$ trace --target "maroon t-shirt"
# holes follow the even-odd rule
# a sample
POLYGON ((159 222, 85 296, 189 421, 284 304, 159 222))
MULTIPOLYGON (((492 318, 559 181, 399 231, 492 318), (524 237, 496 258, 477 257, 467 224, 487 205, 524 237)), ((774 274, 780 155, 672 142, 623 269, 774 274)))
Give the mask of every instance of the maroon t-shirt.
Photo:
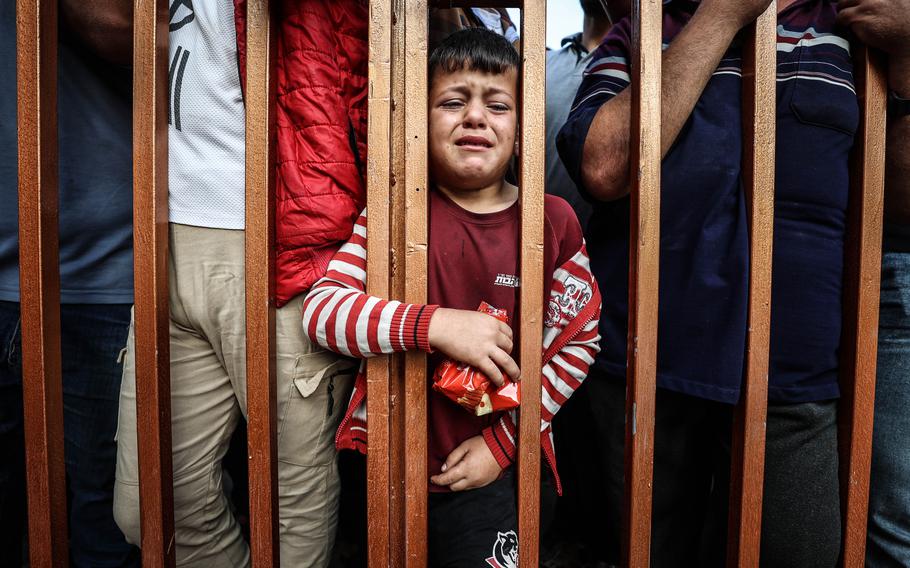
MULTIPOLYGON (((514 335, 514 346, 519 345, 518 326, 514 324, 519 295, 519 203, 501 211, 485 214, 473 213, 460 207, 439 191, 434 190, 429 193, 428 303, 456 309, 475 310, 484 301, 494 307, 507 310, 514 335)), ((445 358, 440 352, 429 356, 428 437, 428 471, 430 475, 438 475, 448 455, 465 440, 478 435, 498 418, 497 413, 477 417, 430 387, 434 369, 445 358)), ((550 280, 556 267, 564 263, 581 248, 582 238, 580 226, 570 206, 559 198, 547 194, 545 204, 546 221, 545 231, 544 294, 549 295, 550 280)), ((430 491, 444 492, 449 490, 430 483, 430 491)), ((518 361, 517 347, 511 355, 518 361)))

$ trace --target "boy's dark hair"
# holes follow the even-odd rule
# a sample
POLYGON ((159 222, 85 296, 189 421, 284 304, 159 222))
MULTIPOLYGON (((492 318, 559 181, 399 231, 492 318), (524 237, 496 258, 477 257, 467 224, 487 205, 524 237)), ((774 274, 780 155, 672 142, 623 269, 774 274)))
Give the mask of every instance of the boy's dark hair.
POLYGON ((501 74, 511 69, 518 69, 520 62, 519 56, 512 44, 502 36, 484 28, 466 28, 453 33, 443 40, 433 51, 428 60, 428 80, 431 85, 436 71, 450 73, 465 70, 494 74, 501 74))

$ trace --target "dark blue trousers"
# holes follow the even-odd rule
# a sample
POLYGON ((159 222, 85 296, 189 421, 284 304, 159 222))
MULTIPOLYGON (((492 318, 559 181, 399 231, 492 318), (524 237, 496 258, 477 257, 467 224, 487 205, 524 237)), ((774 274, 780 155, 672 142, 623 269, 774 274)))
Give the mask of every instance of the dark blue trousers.
MULTIPOLYGON (((70 561, 72 566, 110 567, 139 566, 139 550, 128 544, 113 519, 112 503, 116 458, 115 436, 121 376, 120 351, 125 346, 130 318, 130 304, 66 304, 61 306, 61 336, 64 406, 64 429, 70 540, 70 561)), ((20 567, 25 521, 24 445, 22 403, 21 328, 19 304, 0 301, 0 457, 0 543, 0 566, 20 567)))

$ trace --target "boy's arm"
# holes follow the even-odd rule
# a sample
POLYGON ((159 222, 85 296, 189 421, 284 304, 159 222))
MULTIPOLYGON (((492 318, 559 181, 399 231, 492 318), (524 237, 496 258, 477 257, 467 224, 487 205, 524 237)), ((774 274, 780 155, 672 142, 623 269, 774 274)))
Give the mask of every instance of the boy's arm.
MULTIPOLYGON (((582 383, 599 350, 598 324, 600 315, 601 299, 595 278, 591 274, 587 255, 583 246, 578 253, 556 270, 551 287, 550 299, 546 311, 544 335, 544 361, 541 377, 541 431, 545 430, 561 407, 582 383)), ((498 463, 504 468, 514 462, 516 451, 516 416, 514 411, 502 415, 495 423, 483 431, 483 437, 498 463)))
POLYGON ((429 339, 429 322, 438 306, 413 304, 383 299, 366 294, 366 209, 356 222, 352 236, 330 261, 326 275, 313 286, 303 303, 303 327, 309 338, 326 349, 349 356, 361 358, 415 349, 431 351, 429 339))
POLYGON ((435 305, 409 304, 392 300, 386 300, 366 294, 367 217, 365 209, 356 222, 352 236, 330 261, 326 275, 314 285, 303 303, 303 327, 309 338, 326 349, 349 356, 361 358, 410 350, 430 351, 437 349, 454 359, 478 368, 497 384, 503 384, 503 372, 514 379, 519 378, 519 369, 509 354, 512 348, 512 333, 508 325, 480 312, 440 308, 435 305))

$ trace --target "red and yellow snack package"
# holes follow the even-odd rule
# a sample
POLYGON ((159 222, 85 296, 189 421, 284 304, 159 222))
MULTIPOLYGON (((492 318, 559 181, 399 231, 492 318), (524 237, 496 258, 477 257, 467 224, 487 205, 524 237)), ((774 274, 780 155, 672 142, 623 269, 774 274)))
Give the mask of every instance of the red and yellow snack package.
MULTIPOLYGON (((487 376, 469 365, 451 359, 447 359, 438 365, 434 374, 433 388, 475 415, 480 416, 517 407, 520 403, 520 385, 506 377, 503 387, 496 388, 487 376)), ((505 310, 495 308, 482 301, 477 310, 488 314, 508 324, 508 316, 505 310)))

